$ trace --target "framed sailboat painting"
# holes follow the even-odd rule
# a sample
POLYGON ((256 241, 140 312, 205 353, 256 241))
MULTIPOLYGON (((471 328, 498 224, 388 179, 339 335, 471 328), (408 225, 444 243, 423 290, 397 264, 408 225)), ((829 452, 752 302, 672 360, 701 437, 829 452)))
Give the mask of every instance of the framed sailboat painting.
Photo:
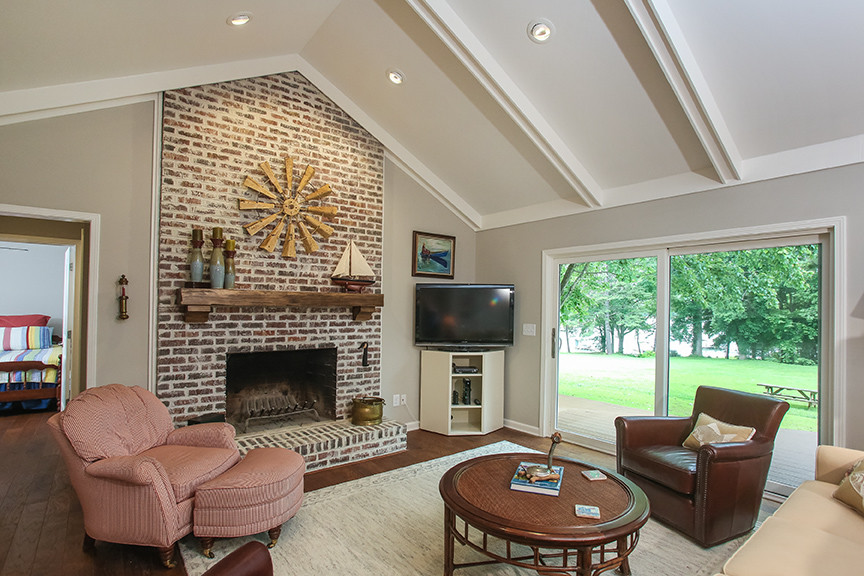
POLYGON ((412 276, 417 276, 453 279, 454 273, 455 237, 430 233, 414 231, 413 236, 413 253, 412 276))

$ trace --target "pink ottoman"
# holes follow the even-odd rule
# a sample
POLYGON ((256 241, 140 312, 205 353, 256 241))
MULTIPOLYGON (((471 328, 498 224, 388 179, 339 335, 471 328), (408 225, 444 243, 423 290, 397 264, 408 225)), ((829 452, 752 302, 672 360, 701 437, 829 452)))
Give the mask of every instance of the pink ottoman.
POLYGON ((281 525, 297 512, 302 504, 305 463, 301 455, 284 448, 257 448, 251 450, 240 462, 219 476, 199 486, 195 493, 193 533, 201 539, 204 555, 213 558, 211 549, 214 537, 235 537, 256 534, 267 530, 271 540, 269 548, 275 545, 281 532, 281 525))

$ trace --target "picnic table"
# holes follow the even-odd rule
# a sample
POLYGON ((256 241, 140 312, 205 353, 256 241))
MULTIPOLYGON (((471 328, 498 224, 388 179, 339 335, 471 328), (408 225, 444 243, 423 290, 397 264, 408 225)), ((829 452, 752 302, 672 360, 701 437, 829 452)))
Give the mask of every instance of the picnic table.
POLYGON ((758 383, 757 385, 764 388, 763 394, 781 399, 807 402, 807 407, 818 406, 818 391, 810 389, 772 384, 758 383))

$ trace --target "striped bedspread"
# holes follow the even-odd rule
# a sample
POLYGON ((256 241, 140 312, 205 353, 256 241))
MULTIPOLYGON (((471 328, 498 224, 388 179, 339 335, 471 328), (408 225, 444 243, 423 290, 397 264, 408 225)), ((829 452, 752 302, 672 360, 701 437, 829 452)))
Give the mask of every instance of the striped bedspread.
MULTIPOLYGON (((0 352, 0 362, 38 361, 53 366, 59 366, 62 349, 62 345, 56 345, 49 348, 22 350, 4 351, 0 352)), ((11 382, 34 382, 57 383, 59 378, 57 368, 47 368, 42 370, 17 371, 9 372, 0 371, 0 388, 6 389, 3 384, 11 382)))

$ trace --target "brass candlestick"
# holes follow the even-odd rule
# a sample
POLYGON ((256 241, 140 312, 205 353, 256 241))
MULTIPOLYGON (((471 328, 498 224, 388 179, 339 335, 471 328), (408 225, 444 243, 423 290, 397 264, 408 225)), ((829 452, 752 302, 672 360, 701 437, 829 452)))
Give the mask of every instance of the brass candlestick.
POLYGON ((124 320, 129 318, 127 306, 128 301, 128 297, 126 294, 126 287, 128 284, 128 280, 124 273, 117 282, 120 285, 121 293, 118 298, 119 304, 119 312, 118 319, 124 320))

